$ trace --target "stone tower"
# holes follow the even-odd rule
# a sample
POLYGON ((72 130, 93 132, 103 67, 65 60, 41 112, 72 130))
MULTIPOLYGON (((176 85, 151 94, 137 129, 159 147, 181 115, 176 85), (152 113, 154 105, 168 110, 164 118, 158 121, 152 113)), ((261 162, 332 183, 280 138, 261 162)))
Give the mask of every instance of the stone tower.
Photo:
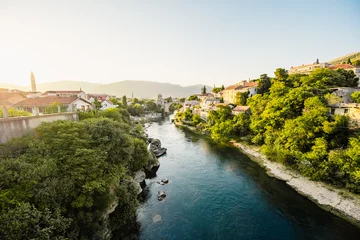
POLYGON ((36 92, 36 84, 34 75, 32 71, 31 72, 31 78, 30 76, 31 82, 31 86, 32 92, 36 92))

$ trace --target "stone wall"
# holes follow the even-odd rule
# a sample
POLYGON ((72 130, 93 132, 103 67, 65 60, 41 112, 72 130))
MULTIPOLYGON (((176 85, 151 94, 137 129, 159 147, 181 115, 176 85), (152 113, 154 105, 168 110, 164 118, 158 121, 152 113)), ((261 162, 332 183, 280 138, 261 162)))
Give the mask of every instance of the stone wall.
POLYGON ((0 119, 0 143, 5 143, 11 139, 17 137, 21 137, 26 134, 34 134, 34 129, 38 126, 43 122, 50 122, 59 120, 63 120, 78 121, 78 113, 62 113, 60 114, 53 114, 36 116, 24 117, 20 117, 6 118, 0 119))

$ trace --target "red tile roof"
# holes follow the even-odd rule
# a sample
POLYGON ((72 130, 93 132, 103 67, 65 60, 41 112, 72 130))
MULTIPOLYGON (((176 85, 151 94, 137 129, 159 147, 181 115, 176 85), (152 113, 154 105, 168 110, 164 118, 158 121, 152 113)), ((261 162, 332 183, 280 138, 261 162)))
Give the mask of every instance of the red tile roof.
POLYGON ((24 100, 20 102, 15 104, 15 106, 48 106, 54 103, 58 103, 66 105, 68 105, 77 100, 78 99, 80 99, 85 102, 89 103, 89 102, 83 99, 76 97, 63 97, 53 96, 49 96, 47 97, 29 98, 24 100))
POLYGON ((332 65, 327 68, 332 69, 337 69, 341 68, 346 69, 351 69, 356 68, 355 66, 348 64, 338 64, 336 65, 332 65))
POLYGON ((246 82, 244 86, 244 82, 242 82, 244 81, 240 82, 234 85, 229 86, 224 90, 234 90, 232 89, 238 90, 243 88, 256 87, 258 84, 258 82, 246 82))
POLYGON ((12 98, 17 96, 24 99, 26 98, 23 94, 16 92, 8 93, 10 92, 1 92, 0 95, 0 105, 3 106, 7 106, 11 105, 15 103, 13 98, 12 100, 12 98))
POLYGON ((258 86, 258 82, 248 82, 244 85, 240 85, 235 89, 238 90, 239 90, 243 88, 247 88, 254 87, 258 86))

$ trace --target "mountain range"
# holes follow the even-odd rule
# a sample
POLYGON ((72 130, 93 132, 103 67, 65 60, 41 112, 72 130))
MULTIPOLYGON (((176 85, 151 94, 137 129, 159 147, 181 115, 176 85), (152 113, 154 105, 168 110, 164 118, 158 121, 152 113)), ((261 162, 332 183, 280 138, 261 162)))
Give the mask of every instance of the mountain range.
MULTIPOLYGON (((187 97, 193 94, 201 93, 201 89, 203 85, 182 86, 174 84, 166 83, 155 82, 145 81, 141 81, 125 80, 127 81, 122 81, 108 84, 92 83, 81 81, 62 81, 47 83, 43 83, 37 84, 37 91, 44 92, 50 90, 79 90, 81 89, 87 93, 104 93, 112 95, 116 95, 118 97, 125 95, 128 97, 147 98, 156 98, 158 94, 162 94, 164 98, 165 97, 187 97)), ((24 91, 30 91, 31 88, 30 85, 26 87, 22 87, 10 84, 6 84, 0 83, 0 88, 17 89, 24 91)), ((212 91, 212 87, 206 86, 208 92, 212 91)))

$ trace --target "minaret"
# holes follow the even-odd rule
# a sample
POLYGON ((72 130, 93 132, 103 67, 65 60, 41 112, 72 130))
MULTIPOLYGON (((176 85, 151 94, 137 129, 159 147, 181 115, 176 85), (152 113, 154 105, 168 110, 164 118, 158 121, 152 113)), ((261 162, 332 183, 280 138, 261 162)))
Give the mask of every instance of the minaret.
POLYGON ((30 76, 31 82, 31 86, 32 92, 36 92, 36 84, 34 75, 32 71, 31 72, 31 78, 30 76))

